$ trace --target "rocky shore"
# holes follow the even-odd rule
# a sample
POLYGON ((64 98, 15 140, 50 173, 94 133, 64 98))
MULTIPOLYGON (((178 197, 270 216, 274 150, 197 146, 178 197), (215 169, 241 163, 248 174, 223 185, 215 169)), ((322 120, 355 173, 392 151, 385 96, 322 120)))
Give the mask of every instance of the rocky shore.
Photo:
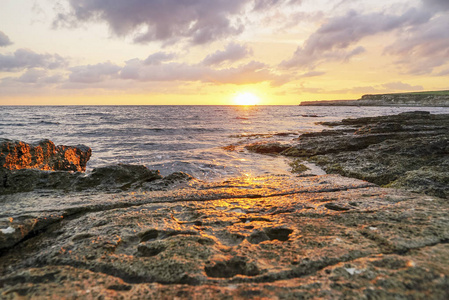
POLYGON ((448 116, 415 113, 396 116, 350 120, 329 124, 334 130, 302 135, 290 145, 253 145, 248 147, 251 151, 288 155, 295 158, 298 175, 274 175, 252 178, 238 178, 212 183, 202 182, 180 172, 164 177, 142 166, 123 165, 100 168, 90 173, 34 170, 29 169, 4 171, 11 176, 30 171, 37 174, 32 181, 37 183, 25 191, 11 188, 20 180, 10 181, 9 190, 0 195, 0 299, 7 299, 243 299, 447 299, 449 295, 449 204, 446 187, 448 149, 447 128, 448 116), (332 172, 354 177, 365 174, 363 180, 332 174, 305 177, 300 166, 303 159, 313 161, 332 172), (417 189, 421 194, 400 189, 379 187, 379 184, 417 189), (59 183, 49 184, 51 176, 67 178, 59 183), (411 186, 407 178, 415 178, 419 183, 411 186))
POLYGON ((0 138, 0 170, 4 170, 35 169, 57 171, 71 171, 84 172, 88 161, 91 157, 92 151, 89 147, 83 145, 73 146, 66 146, 62 145, 56 146, 51 140, 42 140, 37 143, 31 144, 20 141, 9 140, 0 138))
POLYGON ((322 124, 335 128, 318 133, 302 134, 293 144, 256 144, 245 147, 251 151, 264 154, 279 154, 296 158, 300 161, 310 161, 319 165, 328 173, 332 173, 364 180, 387 187, 403 188, 412 191, 445 198, 449 198, 449 115, 444 114, 434 115, 424 112, 410 112, 397 115, 354 119, 345 119, 340 122, 322 124))

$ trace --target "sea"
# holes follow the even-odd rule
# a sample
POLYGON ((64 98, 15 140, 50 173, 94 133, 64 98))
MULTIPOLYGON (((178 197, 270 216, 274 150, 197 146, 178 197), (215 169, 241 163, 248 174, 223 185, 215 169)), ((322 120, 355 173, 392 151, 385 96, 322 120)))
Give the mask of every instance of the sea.
POLYGON ((164 176, 180 170, 204 181, 220 181, 231 177, 250 176, 258 176, 270 174, 290 174, 289 158, 278 156, 269 156, 247 152, 244 146, 249 144, 270 142, 291 143, 303 133, 320 131, 329 128, 317 123, 325 121, 338 121, 342 119, 395 114, 407 111, 428 111, 432 113, 449 113, 449 107, 345 107, 303 106, 0 106, 0 137, 13 140, 19 140, 31 143, 44 139, 49 139, 57 145, 86 145, 92 149, 92 156, 88 163, 88 172, 97 167, 120 163, 145 165, 150 169, 158 169, 164 176))

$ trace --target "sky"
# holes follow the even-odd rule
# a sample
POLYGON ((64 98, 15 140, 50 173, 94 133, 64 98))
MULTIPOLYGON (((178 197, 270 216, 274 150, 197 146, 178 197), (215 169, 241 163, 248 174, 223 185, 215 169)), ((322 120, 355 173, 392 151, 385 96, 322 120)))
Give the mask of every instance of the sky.
POLYGON ((0 105, 162 105, 166 104, 187 105, 228 105, 243 94, 258 98, 261 105, 295 105, 308 100, 357 99, 363 94, 436 90, 449 90, 449 0, 184 0, 0 0, 0 105))

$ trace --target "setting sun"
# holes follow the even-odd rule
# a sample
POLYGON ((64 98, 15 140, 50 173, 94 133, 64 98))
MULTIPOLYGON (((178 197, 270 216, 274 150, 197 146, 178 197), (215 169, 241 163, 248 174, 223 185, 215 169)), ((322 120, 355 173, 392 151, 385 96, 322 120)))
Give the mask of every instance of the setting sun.
POLYGON ((251 93, 247 93, 241 93, 237 95, 234 99, 235 104, 238 105, 256 105, 260 102, 260 98, 257 96, 251 93))

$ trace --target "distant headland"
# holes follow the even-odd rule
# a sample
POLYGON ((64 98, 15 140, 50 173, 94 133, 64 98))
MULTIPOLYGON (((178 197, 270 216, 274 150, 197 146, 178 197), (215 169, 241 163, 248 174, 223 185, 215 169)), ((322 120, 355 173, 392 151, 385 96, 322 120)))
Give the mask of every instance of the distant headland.
POLYGON ((376 94, 371 94, 363 95, 359 100, 341 100, 319 101, 304 101, 299 104, 302 106, 408 106, 417 107, 421 106, 432 107, 449 107, 449 90, 444 91, 429 91, 406 93, 376 94))

